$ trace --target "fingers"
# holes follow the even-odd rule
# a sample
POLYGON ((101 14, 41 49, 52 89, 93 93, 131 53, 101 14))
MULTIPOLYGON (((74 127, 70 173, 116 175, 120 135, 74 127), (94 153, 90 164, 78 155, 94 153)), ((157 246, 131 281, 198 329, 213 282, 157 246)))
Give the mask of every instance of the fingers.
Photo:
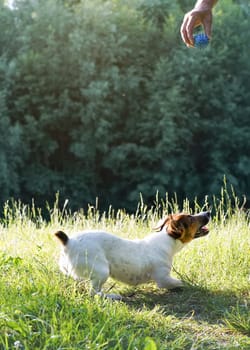
POLYGON ((187 13, 184 17, 180 32, 181 32, 181 36, 183 41, 188 47, 193 45, 193 44, 192 40, 189 39, 188 28, 190 26, 189 21, 189 17, 187 13))
POLYGON ((198 14, 194 11, 189 11, 184 17, 180 32, 181 32, 182 39, 184 42, 188 47, 192 47, 194 46, 193 35, 193 31, 195 27, 201 24, 201 20, 199 14, 198 14))

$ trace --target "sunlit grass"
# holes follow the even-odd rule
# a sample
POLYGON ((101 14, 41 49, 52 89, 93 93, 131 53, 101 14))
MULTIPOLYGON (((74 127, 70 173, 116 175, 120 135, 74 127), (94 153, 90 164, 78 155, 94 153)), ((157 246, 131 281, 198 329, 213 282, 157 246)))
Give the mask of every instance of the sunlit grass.
MULTIPOLYGON (((81 211, 73 213, 68 210, 66 203, 63 209, 58 209, 58 199, 53 208, 47 207, 47 221, 43 217, 41 211, 33 205, 27 206, 19 202, 7 203, 4 208, 0 228, 0 262, 1 272, 0 289, 1 299, 0 322, 0 349, 132 349, 144 349, 148 350, 163 349, 248 349, 250 345, 249 293, 250 273, 249 213, 242 209, 237 196, 230 197, 224 189, 220 199, 214 198, 213 209, 213 218, 210 224, 210 234, 203 238, 193 241, 175 257, 173 274, 184 280, 187 288, 180 292, 170 292, 157 289, 154 283, 134 288, 112 281, 106 285, 106 289, 112 288, 125 296, 125 301, 116 303, 98 297, 90 298, 88 292, 88 285, 78 283, 61 275, 57 265, 59 250, 58 244, 52 233, 63 228, 68 234, 90 228, 104 229, 124 237, 134 238, 146 236, 164 212, 191 211, 189 200, 184 201, 181 206, 175 201, 156 199, 156 207, 150 209, 141 201, 135 214, 131 215, 122 210, 114 212, 111 207, 107 213, 100 212, 97 207, 91 207, 85 212, 81 211)), ((199 211, 208 206, 206 199, 200 207, 196 202, 194 210, 199 211)))

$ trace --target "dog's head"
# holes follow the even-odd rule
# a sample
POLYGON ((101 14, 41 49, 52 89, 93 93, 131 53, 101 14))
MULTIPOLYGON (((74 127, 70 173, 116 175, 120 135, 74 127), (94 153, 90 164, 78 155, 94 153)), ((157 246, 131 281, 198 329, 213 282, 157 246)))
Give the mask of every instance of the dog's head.
POLYGON ((209 222, 211 214, 208 210, 195 215, 190 215, 181 213, 177 214, 172 214, 166 217, 155 229, 159 231, 165 228, 168 235, 174 238, 179 240, 183 243, 188 243, 193 239, 201 237, 207 235, 209 232, 208 228, 205 225, 209 222))

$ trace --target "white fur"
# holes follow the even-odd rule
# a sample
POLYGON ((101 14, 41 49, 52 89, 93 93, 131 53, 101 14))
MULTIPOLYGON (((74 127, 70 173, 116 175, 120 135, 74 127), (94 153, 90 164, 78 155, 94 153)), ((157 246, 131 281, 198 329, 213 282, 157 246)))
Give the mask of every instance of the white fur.
POLYGON ((67 243, 63 248, 60 260, 60 268, 66 274, 71 276, 75 279, 90 279, 92 287, 91 294, 101 293, 102 286, 109 276, 115 279, 131 285, 135 285, 151 281, 155 281, 160 288, 165 288, 169 289, 183 286, 181 281, 170 277, 173 256, 185 246, 180 240, 174 239, 167 234, 165 228, 161 231, 150 235, 140 240, 132 240, 124 239, 103 231, 87 231, 69 239, 67 243))

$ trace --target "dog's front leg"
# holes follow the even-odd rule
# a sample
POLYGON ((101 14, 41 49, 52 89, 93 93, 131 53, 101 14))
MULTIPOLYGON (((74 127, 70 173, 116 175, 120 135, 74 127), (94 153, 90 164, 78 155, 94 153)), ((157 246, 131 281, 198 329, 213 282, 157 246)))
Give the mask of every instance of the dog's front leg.
POLYGON ((164 279, 166 280, 161 280, 157 282, 158 287, 161 288, 172 289, 179 288, 183 287, 183 283, 182 281, 171 277, 168 277, 164 279))
POLYGON ((167 269, 163 269, 156 271, 156 273, 154 275, 154 279, 160 289, 161 288, 172 289, 179 288, 183 287, 183 282, 180 280, 173 278, 169 275, 170 271, 167 269))

